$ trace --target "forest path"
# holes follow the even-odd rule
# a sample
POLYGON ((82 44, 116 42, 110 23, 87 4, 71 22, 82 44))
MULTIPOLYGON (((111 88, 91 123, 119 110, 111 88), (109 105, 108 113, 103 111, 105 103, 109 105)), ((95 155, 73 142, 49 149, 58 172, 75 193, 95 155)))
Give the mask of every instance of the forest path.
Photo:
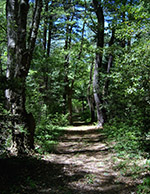
POLYGON ((84 193, 93 194, 126 194, 130 193, 134 194, 134 185, 130 178, 125 177, 121 176, 120 172, 113 170, 113 155, 114 157, 113 149, 104 142, 106 138, 103 133, 94 126, 86 126, 82 125, 84 126, 79 126, 67 128, 63 137, 60 138, 60 142, 53 153, 48 155, 45 155, 42 159, 48 162, 58 165, 58 164, 63 166, 62 170, 64 174, 56 175, 55 179, 57 183, 58 175, 60 180, 62 180, 63 184, 62 186, 60 185, 56 188, 52 188, 52 193, 69 194, 79 193, 80 194, 84 193))
POLYGON ((34 157, 22 157, 24 158, 13 157, 2 159, 0 159, 0 194, 136 194, 135 189, 136 185, 135 184, 130 177, 125 177, 121 175, 121 172, 114 170, 113 165, 114 167, 113 157, 115 154, 113 151, 113 147, 107 144, 107 138, 104 136, 102 128, 100 131, 93 126, 79 126, 67 128, 64 132, 64 135, 60 139, 59 144, 55 148, 52 153, 43 155, 39 155, 34 157))

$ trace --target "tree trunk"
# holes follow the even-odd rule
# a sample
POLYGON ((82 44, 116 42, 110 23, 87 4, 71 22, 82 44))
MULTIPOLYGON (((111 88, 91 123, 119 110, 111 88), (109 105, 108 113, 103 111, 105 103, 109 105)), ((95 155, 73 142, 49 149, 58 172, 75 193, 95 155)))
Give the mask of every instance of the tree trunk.
MULTIPOLYGON (((66 112, 66 108, 68 108, 69 117, 68 118, 70 125, 73 123, 72 118, 72 101, 73 85, 74 81, 72 81, 71 86, 69 86, 70 82, 69 81, 68 74, 69 62, 69 51, 71 47, 71 40, 72 42, 71 36, 73 25, 71 25, 67 24, 66 29, 66 36, 64 49, 67 51, 68 51, 68 55, 67 53, 65 57, 64 69, 65 73, 64 82, 65 83, 64 90, 63 99, 64 97, 64 112, 66 112)), ((73 21, 74 16, 74 12, 72 16, 73 17, 67 16, 66 18, 66 22, 71 21, 73 21)))
MULTIPOLYGON (((111 51, 108 58, 107 68, 107 72, 105 73, 109 74, 110 72, 111 66, 112 68, 113 58, 113 51, 111 50, 111 51)), ((103 95, 107 97, 108 93, 109 81, 108 77, 106 77, 104 85, 104 92, 103 93, 105 94, 103 95)), ((114 44, 115 34, 115 29, 112 29, 112 34, 111 38, 109 42, 109 45, 110 49, 112 48, 110 47, 114 44)))
MULTIPOLYGON (((44 17, 44 24, 43 37, 43 47, 44 51, 46 51, 47 37, 47 22, 48 24, 47 18, 48 20, 47 15, 44 15, 45 19, 44 17)), ((45 8, 44 12, 45 10, 44 14, 47 14, 48 12, 48 6, 49 0, 45 0, 45 8)))
MULTIPOLYGON (((48 38, 47 51, 47 56, 50 56, 50 53, 51 49, 50 51, 51 47, 51 43, 52 35, 53 21, 52 22, 53 19, 52 14, 49 19, 49 23, 48 34, 48 38)), ((52 5, 51 4, 51 6, 52 6, 52 5)))
POLYGON ((73 124, 72 113, 72 88, 69 88, 68 97, 68 106, 69 120, 69 124, 72 125, 73 124))
MULTIPOLYGON (((125 10, 123 10, 122 15, 122 23, 124 23, 126 19, 126 14, 125 10)), ((126 39, 124 37, 121 42, 121 47, 124 48, 125 48, 126 44, 126 39)), ((122 3, 123 7, 125 8, 127 0, 123 0, 122 3)))
POLYGON ((103 9, 101 3, 101 1, 95 0, 93 0, 93 3, 94 7, 98 22, 97 33, 97 47, 98 51, 96 51, 96 57, 94 70, 93 81, 93 89, 95 104, 96 104, 97 114, 98 127, 102 127, 104 123, 103 109, 102 96, 101 97, 100 92, 101 94, 99 85, 100 83, 100 72, 102 68, 102 51, 104 44, 104 18, 103 9))
MULTIPOLYGON (((6 76, 11 84, 10 88, 6 90, 6 97, 9 105, 9 109, 10 109, 13 116, 13 127, 12 131, 13 137, 13 143, 17 153, 21 154, 25 152, 27 147, 33 147, 33 141, 30 137, 35 133, 30 131, 34 131, 35 126, 31 128, 31 124, 28 123, 31 122, 29 118, 25 108, 26 97, 25 94, 25 87, 26 79, 30 65, 32 57, 33 50, 35 45, 36 35, 37 35, 38 25, 34 25, 31 33, 29 49, 26 48, 27 43, 26 42, 26 33, 27 17, 29 6, 29 0, 22 0, 19 2, 16 0, 7 0, 6 14, 7 18, 7 39, 8 43, 7 52, 8 53, 7 58, 7 71, 6 76)), ((35 12, 36 16, 40 19, 41 7, 41 0, 36 0, 36 8, 35 12), (38 13, 36 12, 38 8, 38 13)), ((35 24, 40 24, 37 20, 35 24)))
POLYGON ((100 95, 99 80, 99 71, 97 62, 96 60, 95 65, 93 79, 93 88, 94 98, 96 106, 97 114, 98 127, 102 127, 104 123, 104 121, 102 109, 102 103, 101 99, 102 97, 100 95))
POLYGON ((93 68, 94 62, 93 60, 91 65, 90 72, 90 77, 89 84, 87 90, 87 98, 90 111, 91 115, 91 122, 93 123, 95 120, 95 111, 94 104, 94 100, 93 91, 91 95, 91 86, 92 82, 93 68))
MULTIPOLYGON (((48 58, 50 55, 51 40, 52 28, 52 16, 47 16, 48 12, 50 12, 49 7, 49 0, 45 0, 45 5, 44 12, 45 10, 44 21, 43 40, 43 44, 44 54, 45 59, 49 59, 48 58), (47 37, 48 35, 48 39, 47 37)), ((43 77, 44 81, 45 91, 48 91, 48 86, 49 78, 48 76, 49 68, 47 63, 45 63, 43 70, 43 75, 44 73, 43 77)), ((48 105, 48 100, 49 98, 47 94, 45 94, 44 100, 46 105, 47 103, 48 105)), ((46 117, 47 115, 47 109, 46 111, 46 117)), ((51 6, 52 8, 52 5, 51 6)))
POLYGON ((2 76, 3 71, 2 67, 1 54, 0 55, 0 76, 2 76))

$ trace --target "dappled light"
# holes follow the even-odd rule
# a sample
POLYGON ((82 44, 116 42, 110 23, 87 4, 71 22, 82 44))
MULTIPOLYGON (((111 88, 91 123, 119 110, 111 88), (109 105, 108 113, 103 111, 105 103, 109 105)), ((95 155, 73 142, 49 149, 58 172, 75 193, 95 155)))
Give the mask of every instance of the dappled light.
POLYGON ((0 194, 111 194, 150 194, 150 5, 149 0, 63 0, 0 0, 0 194))
POLYGON ((114 164, 112 158, 114 154, 111 147, 108 146, 105 141, 106 137, 95 128, 95 126, 77 126, 75 127, 69 127, 65 129, 64 135, 60 137, 59 143, 52 152, 52 153, 44 155, 39 156, 40 158, 38 160, 38 154, 35 159, 31 157, 25 158, 15 158, 1 159, 0 162, 1 169, 0 170, 0 190, 8 192, 14 191, 23 193, 31 193, 35 194, 42 193, 51 193, 66 194, 85 193, 98 194, 102 193, 109 194, 125 194, 130 193, 135 190, 136 182, 129 178, 121 176, 120 172, 113 169, 114 164))

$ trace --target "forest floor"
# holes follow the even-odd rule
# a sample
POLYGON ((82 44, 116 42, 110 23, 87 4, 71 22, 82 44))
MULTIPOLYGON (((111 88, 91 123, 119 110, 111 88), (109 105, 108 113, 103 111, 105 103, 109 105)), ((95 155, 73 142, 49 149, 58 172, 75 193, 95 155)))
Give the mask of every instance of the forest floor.
POLYGON ((141 180, 134 179, 130 176, 123 176, 120 170, 115 168, 116 163, 114 160, 115 153, 113 149, 113 142, 108 144, 102 129, 96 129, 95 126, 86 126, 77 126, 66 128, 64 134, 60 139, 59 144, 55 148, 52 153, 38 156, 22 158, 11 157, 9 158, 0 160, 0 194, 58 194, 107 194, 137 194, 136 189, 141 180))

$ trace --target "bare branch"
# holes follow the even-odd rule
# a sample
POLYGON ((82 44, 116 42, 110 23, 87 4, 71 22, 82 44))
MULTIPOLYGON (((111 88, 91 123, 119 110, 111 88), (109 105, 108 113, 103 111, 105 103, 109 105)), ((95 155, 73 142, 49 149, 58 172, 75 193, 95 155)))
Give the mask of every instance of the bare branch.
POLYGON ((28 62, 27 66, 28 65, 27 69, 29 69, 32 58, 32 56, 34 49, 37 36, 38 32, 39 25, 40 21, 41 14, 43 3, 42 5, 42 0, 36 0, 35 2, 35 6, 33 15, 32 24, 31 26, 29 35, 28 40, 28 62))

